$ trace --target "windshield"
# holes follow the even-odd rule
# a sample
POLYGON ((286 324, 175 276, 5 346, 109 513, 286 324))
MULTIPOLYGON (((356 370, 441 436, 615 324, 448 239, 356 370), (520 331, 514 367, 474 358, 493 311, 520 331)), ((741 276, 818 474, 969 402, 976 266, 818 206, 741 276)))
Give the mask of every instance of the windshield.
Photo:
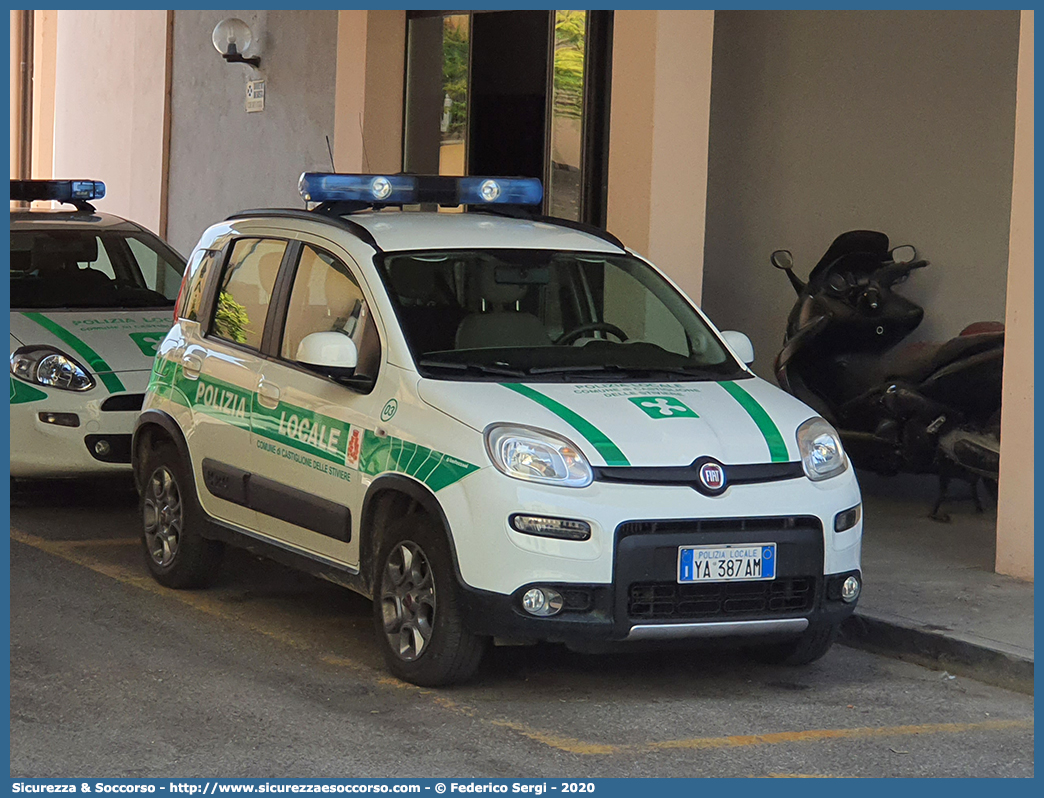
POLYGON ((637 258, 595 253, 530 250, 475 250, 387 253, 378 261, 420 374, 437 379, 509 379, 581 381, 597 380, 732 379, 746 374, 687 301, 654 270, 637 258))
POLYGON ((90 230, 17 230, 11 232, 11 307, 45 309, 88 308, 153 308, 172 307, 176 300, 184 267, 182 259, 157 239, 144 233, 95 232, 90 230))

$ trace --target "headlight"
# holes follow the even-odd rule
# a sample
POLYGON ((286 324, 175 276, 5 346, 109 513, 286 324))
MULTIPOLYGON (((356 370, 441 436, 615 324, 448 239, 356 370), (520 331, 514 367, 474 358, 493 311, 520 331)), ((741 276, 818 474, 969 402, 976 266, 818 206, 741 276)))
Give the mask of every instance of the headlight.
POLYGON ((831 425, 823 419, 817 417, 808 420, 799 426, 796 436, 805 474, 810 480, 817 481, 826 479, 842 473, 848 467, 848 461, 837 433, 831 425))
POLYGON ((10 368, 12 375, 24 381, 58 389, 77 391, 86 391, 94 387, 95 383, 91 375, 74 359, 58 350, 48 347, 22 347, 10 355, 10 368))
POLYGON ((593 482, 593 472, 588 462, 576 446, 566 439, 547 431, 527 427, 506 425, 497 425, 487 428, 485 435, 486 447, 494 466, 503 473, 517 479, 570 487, 585 487, 593 482))

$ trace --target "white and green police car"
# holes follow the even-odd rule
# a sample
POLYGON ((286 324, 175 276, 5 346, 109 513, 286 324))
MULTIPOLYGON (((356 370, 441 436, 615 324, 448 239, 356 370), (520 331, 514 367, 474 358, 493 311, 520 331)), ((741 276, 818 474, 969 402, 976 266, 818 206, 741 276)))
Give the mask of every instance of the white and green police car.
POLYGON ((11 199, 19 201, 51 200, 72 205, 73 209, 25 208, 11 210, 11 282, 10 351, 11 476, 15 478, 71 476, 130 472, 131 438, 157 347, 172 324, 172 311, 184 269, 184 260, 152 233, 137 224, 94 209, 90 201, 105 197, 104 185, 98 181, 11 181, 11 199))
POLYGON ((740 643, 766 661, 807 663, 825 654, 860 593, 861 492, 835 431, 806 406, 750 372, 751 344, 741 333, 720 333, 668 279, 604 230, 519 212, 517 206, 541 201, 539 180, 304 174, 300 189, 315 210, 258 210, 237 214, 207 230, 190 258, 176 323, 161 344, 134 440, 135 471, 142 496, 145 560, 156 580, 173 587, 201 585, 214 575, 225 542, 263 552, 373 597, 376 632, 391 672, 406 680, 432 686, 465 679, 475 671, 488 640, 557 641, 582 649, 625 641, 696 639, 740 643), (429 203, 470 206, 469 213, 419 212, 389 206, 429 203))

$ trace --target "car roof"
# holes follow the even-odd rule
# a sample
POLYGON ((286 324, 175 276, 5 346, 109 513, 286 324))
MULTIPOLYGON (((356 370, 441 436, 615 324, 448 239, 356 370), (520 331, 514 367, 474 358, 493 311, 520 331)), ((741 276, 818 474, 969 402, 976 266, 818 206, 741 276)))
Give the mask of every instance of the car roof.
POLYGON ((351 213, 343 216, 329 216, 313 211, 271 209, 245 211, 230 218, 237 219, 269 216, 331 223, 348 230, 353 234, 382 251, 407 251, 457 249, 532 249, 567 250, 621 254, 625 250, 612 236, 602 231, 572 222, 547 217, 519 218, 483 212, 462 213, 415 211, 392 209, 351 213))
POLYGON ((10 216, 11 229, 49 228, 58 229, 111 230, 127 232, 140 232, 144 229, 135 223, 111 214, 98 212, 88 212, 64 209, 36 208, 30 210, 24 209, 12 209, 10 216))

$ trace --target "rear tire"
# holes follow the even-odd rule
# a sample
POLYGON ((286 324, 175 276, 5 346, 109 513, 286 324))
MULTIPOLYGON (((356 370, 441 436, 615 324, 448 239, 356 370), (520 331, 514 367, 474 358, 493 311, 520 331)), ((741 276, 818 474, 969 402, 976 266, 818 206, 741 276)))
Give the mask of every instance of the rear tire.
POLYGON ((776 665, 801 666, 809 664, 823 657, 829 650, 837 639, 840 629, 840 624, 834 624, 810 627, 799 637, 791 641, 748 648, 749 655, 759 662, 776 665))
POLYGON ((212 582, 220 567, 224 547, 222 543, 204 538, 201 533, 205 518, 196 498, 190 473, 173 443, 163 442, 145 452, 142 472, 144 481, 140 502, 140 509, 143 525, 142 543, 145 562, 150 573, 160 584, 177 589, 203 587, 212 582))
POLYGON ((381 543, 373 583, 373 603, 375 631, 388 668, 397 678, 421 686, 438 687, 467 681, 477 672, 489 641, 465 629, 460 609, 459 591, 448 546, 442 530, 429 516, 418 514, 400 519, 391 526, 381 543))

